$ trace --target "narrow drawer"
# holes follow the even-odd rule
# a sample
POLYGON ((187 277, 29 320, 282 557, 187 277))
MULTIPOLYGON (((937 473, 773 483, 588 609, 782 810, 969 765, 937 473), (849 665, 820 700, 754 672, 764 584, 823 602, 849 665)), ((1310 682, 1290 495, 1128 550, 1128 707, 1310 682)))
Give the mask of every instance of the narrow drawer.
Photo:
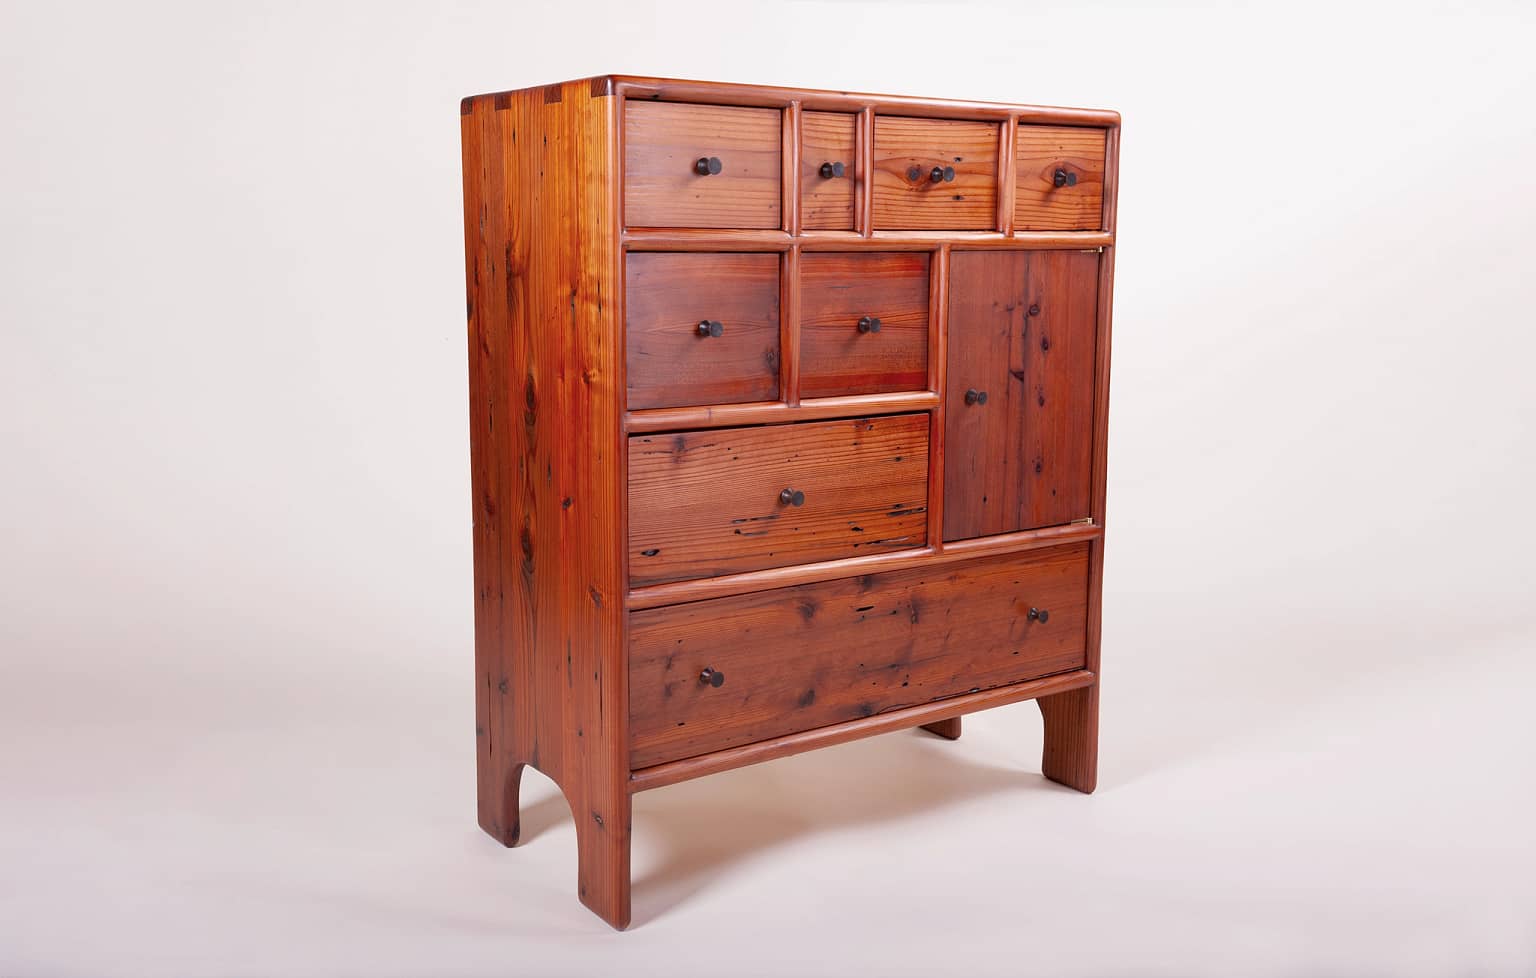
POLYGON ((631 584, 640 585, 720 575, 920 546, 927 540, 926 490, 929 422, 926 413, 799 424, 633 436, 629 439, 629 552, 631 584))
POLYGON ((875 121, 873 193, 874 227, 878 229, 959 229, 984 230, 996 228, 997 165, 1000 129, 996 123, 877 116, 875 121))
POLYGON ((800 586, 631 613, 629 628, 631 767, 638 768, 1085 667, 1089 545, 1083 544, 1027 554, 1016 554, 800 586), (700 678, 707 668, 721 685, 700 678))
POLYGON ((779 328, 780 260, 777 254, 631 253, 626 258, 626 379, 628 408, 635 409, 773 400, 779 397, 780 335, 779 328))
POLYGON ((1105 158, 1106 132, 1100 129, 1048 126, 1019 126, 1016 140, 1016 184, 1014 221, 1016 230, 1096 230, 1102 228, 1103 178, 1105 158))
POLYGON ((856 143, 855 116, 847 113, 806 111, 801 114, 801 225, 806 230, 854 230, 856 172, 856 143))
POLYGON ((929 309, 929 253, 873 253, 806 253, 802 258, 801 395, 811 397, 922 390, 927 388, 929 309))
POLYGON ((624 214, 627 227, 778 229, 781 225, 781 112, 774 109, 631 101, 625 104, 624 214))

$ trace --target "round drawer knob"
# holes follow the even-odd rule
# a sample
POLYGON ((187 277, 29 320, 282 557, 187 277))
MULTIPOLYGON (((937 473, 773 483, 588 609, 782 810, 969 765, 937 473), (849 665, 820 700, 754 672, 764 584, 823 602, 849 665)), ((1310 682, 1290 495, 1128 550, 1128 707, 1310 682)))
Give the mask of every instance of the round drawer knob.
POLYGON ((876 333, 880 332, 881 326, 881 320, 877 317, 863 316, 858 321, 857 326, 859 333, 876 333))
POLYGON ((845 175, 845 165, 840 161, 834 162, 826 162, 822 163, 819 169, 820 176, 825 179, 840 178, 845 175))
POLYGON ((694 169, 697 174, 706 176, 711 175, 716 175, 722 172, 722 161, 717 157, 701 157, 694 163, 694 169))
POLYGON ((700 337, 721 337, 723 334, 723 324, 718 321, 705 320, 698 323, 696 330, 700 337))
POLYGON ((955 172, 953 166, 934 166, 929 174, 930 181, 935 183, 942 182, 952 182, 955 178, 955 172))
POLYGON ((1053 175, 1053 185, 1058 188, 1065 186, 1075 186, 1078 178, 1076 172, 1070 172, 1063 168, 1055 168, 1053 175))
POLYGON ((798 507, 804 504, 805 499, 805 495, 803 491, 790 488, 784 488, 779 495, 779 499, 782 504, 798 507))
POLYGON ((1043 624, 1049 621, 1049 614, 1048 610, 1031 607, 1028 613, 1029 620, 1033 621, 1037 621, 1043 624))
POLYGON ((706 667, 700 672, 700 682, 714 688, 720 688, 723 684, 725 680, 724 673, 714 669, 706 667))
POLYGON ((987 401, 987 392, 974 389, 968 389, 965 393, 964 398, 965 402, 968 406, 981 405, 985 405, 987 401))

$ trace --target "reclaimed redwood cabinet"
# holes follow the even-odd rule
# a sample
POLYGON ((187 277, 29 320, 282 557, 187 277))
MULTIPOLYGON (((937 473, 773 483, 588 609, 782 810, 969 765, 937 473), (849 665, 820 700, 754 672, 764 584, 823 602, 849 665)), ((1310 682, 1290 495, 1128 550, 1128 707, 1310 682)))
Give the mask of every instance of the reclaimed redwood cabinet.
POLYGON ((1033 698, 1044 716, 1043 775, 1087 793, 1096 785, 1106 439, 1119 116, 1113 112, 607 76, 462 100, 461 108, 468 298, 479 825, 507 846, 517 843, 519 774, 530 763, 559 784, 577 820, 579 898, 615 928, 629 924, 631 797, 639 791, 877 733, 919 726, 953 740, 965 713, 1033 698))

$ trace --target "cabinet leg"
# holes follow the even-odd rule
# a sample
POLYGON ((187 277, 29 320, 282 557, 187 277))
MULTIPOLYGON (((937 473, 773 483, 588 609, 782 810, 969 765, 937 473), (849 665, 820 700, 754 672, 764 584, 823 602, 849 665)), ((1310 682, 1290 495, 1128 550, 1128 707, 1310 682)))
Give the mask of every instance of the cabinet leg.
POLYGON ((961 717, 955 717, 922 725, 922 729, 948 740, 957 740, 961 734, 961 717))
POLYGON ((478 821, 481 828, 504 846, 512 847, 518 844, 520 830, 520 813, 519 800, 521 776, 525 765, 521 763, 499 765, 482 756, 478 794, 478 821))
POLYGON ((631 797, 626 788, 621 788, 606 799, 590 799, 576 813, 578 850, 578 894, 581 902, 615 929, 623 930, 629 925, 631 913, 631 797))
POLYGON ((1086 793, 1092 793, 1096 788, 1098 741, 1098 686, 1097 681, 1091 686, 1039 698, 1037 702, 1042 713, 1044 728, 1042 771, 1047 778, 1086 793))

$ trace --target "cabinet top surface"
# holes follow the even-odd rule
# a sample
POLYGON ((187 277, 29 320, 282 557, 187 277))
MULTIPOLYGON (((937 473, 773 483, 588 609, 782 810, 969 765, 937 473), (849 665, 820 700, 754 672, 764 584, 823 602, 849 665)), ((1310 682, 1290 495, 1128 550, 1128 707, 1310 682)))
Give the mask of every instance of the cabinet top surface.
MULTIPOLYGON (((886 114, 901 113, 962 118, 1001 119, 1017 115, 1029 120, 1112 128, 1120 126, 1120 114, 1112 110, 1045 106, 1023 103, 951 99, 651 77, 619 74, 613 74, 512 90, 553 89, 579 82, 587 85, 593 98, 617 94, 630 98, 663 101, 728 102, 732 104, 782 107, 799 102, 803 108, 852 111, 870 107, 886 114)), ((464 100, 505 94, 510 92, 497 92, 468 97, 464 100)))

